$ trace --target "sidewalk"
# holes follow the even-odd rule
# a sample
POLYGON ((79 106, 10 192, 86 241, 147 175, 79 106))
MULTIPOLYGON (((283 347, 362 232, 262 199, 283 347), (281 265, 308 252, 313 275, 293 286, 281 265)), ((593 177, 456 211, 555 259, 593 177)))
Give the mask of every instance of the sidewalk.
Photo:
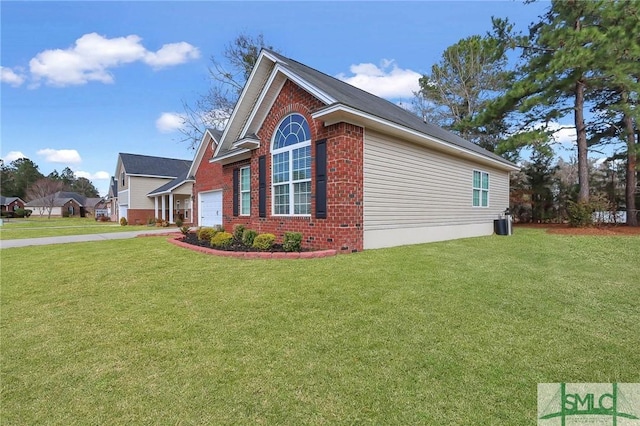
POLYGON ((19 247, 70 243, 122 239, 134 238, 139 235, 166 235, 180 231, 176 229, 171 230, 166 228, 151 228, 144 230, 110 233, 63 236, 24 239, 6 240, 0 241, 0 249, 19 247))

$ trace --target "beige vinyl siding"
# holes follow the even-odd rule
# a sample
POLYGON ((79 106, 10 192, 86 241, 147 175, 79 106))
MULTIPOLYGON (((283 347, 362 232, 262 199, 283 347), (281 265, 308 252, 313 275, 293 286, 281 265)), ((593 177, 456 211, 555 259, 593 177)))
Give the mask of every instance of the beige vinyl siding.
POLYGON ((373 132, 367 132, 365 136, 364 149, 364 231, 431 227, 481 224, 492 223, 508 206, 508 172, 477 164, 407 142, 395 140, 373 132), (472 207, 472 195, 473 169, 489 173, 489 207, 472 207))
POLYGON ((190 196, 192 193, 192 186, 194 185, 190 182, 188 182, 173 190, 172 192, 174 196, 181 195, 190 196))
MULTIPOLYGON (((41 216, 46 217, 49 216, 48 207, 40 206, 28 206, 24 208, 32 209, 32 217, 39 217, 41 216)), ((51 212, 51 217, 62 217, 62 207, 52 207, 51 212)))
POLYGON ((156 189, 172 180, 171 178, 153 178, 149 177, 129 176, 129 192, 130 190, 129 199, 130 201, 128 207, 130 209, 155 209, 154 198, 146 195, 148 194, 156 189))

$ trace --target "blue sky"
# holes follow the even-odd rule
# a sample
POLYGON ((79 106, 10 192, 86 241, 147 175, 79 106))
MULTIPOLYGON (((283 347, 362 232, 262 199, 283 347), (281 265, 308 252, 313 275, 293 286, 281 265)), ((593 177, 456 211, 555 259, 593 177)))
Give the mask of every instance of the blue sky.
POLYGON ((4 1, 0 5, 1 24, 0 157, 7 163, 21 156, 34 160, 44 175, 68 166, 79 176, 90 178, 102 195, 106 195, 109 177, 113 174, 119 152, 191 159, 193 154, 176 129, 184 102, 191 104, 210 87, 207 72, 211 55, 220 58, 225 45, 242 32, 253 35, 263 33, 267 42, 287 56, 391 100, 411 102, 411 90, 417 88, 417 78, 436 62, 445 48, 462 38, 491 30, 491 16, 508 17, 522 29, 544 12, 547 1, 526 5, 519 1, 375 2, 146 2, 26 2, 4 1))

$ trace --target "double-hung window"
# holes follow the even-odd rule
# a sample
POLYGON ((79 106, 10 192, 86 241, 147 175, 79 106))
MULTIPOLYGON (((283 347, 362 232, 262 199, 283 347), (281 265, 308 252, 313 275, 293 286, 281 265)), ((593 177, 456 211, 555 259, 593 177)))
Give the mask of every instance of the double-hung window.
POLYGON ((244 167, 240 169, 240 215, 250 215, 250 167, 244 167))
POLYGON ((473 207, 489 207, 489 174, 485 172, 474 170, 473 173, 473 193, 472 197, 473 201, 473 207))
POLYGON ((310 215, 311 211, 311 137, 309 125, 302 115, 294 113, 286 117, 280 124, 275 133, 272 146, 272 175, 273 215, 310 215))

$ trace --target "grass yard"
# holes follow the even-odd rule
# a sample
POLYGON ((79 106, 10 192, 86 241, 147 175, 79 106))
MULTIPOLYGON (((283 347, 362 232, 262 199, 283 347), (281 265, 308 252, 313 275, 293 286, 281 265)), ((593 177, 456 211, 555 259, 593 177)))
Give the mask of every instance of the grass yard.
POLYGON ((142 226, 128 226, 122 227, 117 223, 96 221, 91 218, 54 218, 48 219, 33 216, 27 219, 4 219, 4 224, 0 228, 0 240, 19 239, 75 235, 120 232, 138 230, 147 228, 142 226))
POLYGON ((640 276, 640 238, 549 235, 538 229, 518 229, 513 237, 488 237, 379 250, 314 260, 244 260, 212 257, 170 245, 162 237, 1 250, 1 424, 250 424, 519 425, 535 423, 538 382, 640 382, 640 276))

